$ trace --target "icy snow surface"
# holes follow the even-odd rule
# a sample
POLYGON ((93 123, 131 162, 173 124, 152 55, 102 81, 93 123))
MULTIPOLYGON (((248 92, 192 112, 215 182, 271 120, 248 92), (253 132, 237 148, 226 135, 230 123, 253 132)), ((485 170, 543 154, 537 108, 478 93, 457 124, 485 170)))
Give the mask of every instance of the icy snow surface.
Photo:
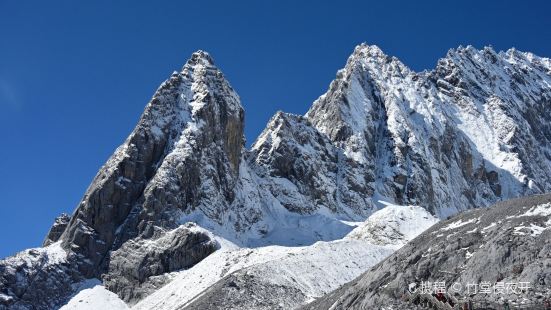
POLYGON ((100 281, 96 279, 91 279, 81 283, 80 291, 65 305, 59 309, 62 310, 97 310, 101 309, 110 310, 118 310, 129 309, 127 305, 115 294, 107 290, 102 286, 100 281))

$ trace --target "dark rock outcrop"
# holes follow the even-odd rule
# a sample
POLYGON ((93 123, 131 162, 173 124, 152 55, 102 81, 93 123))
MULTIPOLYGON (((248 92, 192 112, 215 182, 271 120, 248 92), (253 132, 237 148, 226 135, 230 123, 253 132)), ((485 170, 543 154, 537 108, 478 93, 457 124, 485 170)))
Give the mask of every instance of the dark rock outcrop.
POLYGON ((163 277, 156 277, 171 272, 191 267, 216 250, 218 245, 206 233, 198 231, 196 227, 190 223, 185 226, 181 226, 154 240, 130 240, 117 250, 110 253, 108 273, 103 276, 103 282, 106 288, 118 294, 121 299, 131 303, 142 298, 163 285, 163 277))
POLYGON ((64 213, 63 213, 55 219, 54 223, 50 229, 43 243, 43 246, 47 246, 58 241, 61 236, 65 230, 70 220, 70 216, 64 213))
POLYGON ((74 257, 68 255, 57 243, 48 247, 25 250, 13 256, 0 261, 0 310, 57 309, 72 294, 75 288, 75 284, 85 279, 74 267, 74 257))

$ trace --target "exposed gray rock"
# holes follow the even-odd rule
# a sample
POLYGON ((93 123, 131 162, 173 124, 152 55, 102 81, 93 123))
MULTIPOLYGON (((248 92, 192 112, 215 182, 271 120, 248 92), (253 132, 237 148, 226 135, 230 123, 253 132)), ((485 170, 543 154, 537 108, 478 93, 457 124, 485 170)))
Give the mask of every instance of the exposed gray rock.
POLYGON ((551 244, 547 241, 551 240, 551 194, 508 200, 492 207, 466 212, 437 224, 360 277, 345 286, 305 307, 305 309, 379 309, 392 306, 398 309, 406 309, 423 308, 418 295, 410 293, 409 288, 414 284, 420 289, 423 282, 436 283, 445 282, 445 288, 450 299, 454 299, 461 304, 470 300, 478 305, 488 302, 488 309, 500 309, 506 300, 510 305, 519 304, 523 301, 527 304, 543 306, 545 299, 551 297, 551 244), (517 294, 512 291, 494 293, 495 284, 500 282, 503 284, 528 282, 530 288, 524 292, 519 289, 517 294), (491 293, 467 291, 466 286, 470 284, 482 284, 486 282, 490 285, 491 293), (462 288, 457 291, 451 288, 454 283, 462 284, 462 288))
POLYGON ((50 229, 43 243, 43 246, 47 246, 58 241, 61 236, 66 228, 70 220, 70 216, 65 213, 63 213, 55 219, 54 223, 50 229))
POLYGON ((257 281, 253 275, 249 275, 245 272, 236 272, 226 277, 208 289, 198 298, 181 307, 180 309, 192 310, 231 309, 256 309, 260 310, 281 309, 292 309, 296 305, 303 304, 306 300, 306 296, 299 289, 270 283, 263 280, 257 281), (285 295, 285 299, 280 297, 285 295))
POLYGON ((255 167, 255 172, 262 178, 269 182, 269 189, 273 196, 287 209, 292 212, 307 214, 314 213, 322 206, 337 214, 342 214, 355 219, 364 219, 372 210, 372 203, 371 198, 373 191, 365 185, 369 183, 368 175, 364 175, 359 164, 344 155, 341 149, 337 147, 323 134, 313 127, 309 120, 302 116, 278 112, 270 121, 253 146, 250 154, 251 166, 255 167), (295 187, 285 187, 280 184, 279 179, 289 180, 295 187))
POLYGON ((84 279, 75 268, 71 257, 57 244, 53 244, 48 247, 25 250, 13 256, 0 261, 0 309, 5 310, 57 309, 74 292, 74 284, 84 279))
MULTIPOLYGON (((179 73, 175 72, 160 86, 147 106, 135 129, 99 171, 70 220, 59 239, 63 248, 73 257, 70 264, 84 278, 100 278, 105 274, 131 274, 129 268, 136 273, 136 279, 120 279, 121 283, 110 282, 112 289, 130 299, 147 291, 141 282, 149 277, 150 281, 146 285, 158 280, 155 275, 191 266, 214 250, 214 244, 200 233, 183 233, 168 239, 162 238, 167 231, 172 231, 181 225, 181 215, 199 209, 215 221, 223 223, 222 213, 235 198, 234 191, 238 177, 244 142, 243 132, 244 118, 239 99, 220 71, 215 67, 212 59, 206 52, 195 52, 179 73), (125 248, 135 255, 127 257, 124 265, 123 251, 115 252, 129 241, 125 248), (143 245, 160 241, 166 247, 165 251, 143 245), (136 280, 136 292, 124 284, 136 280), (153 265, 132 269, 141 263, 153 265)), ((75 290, 62 287, 52 286, 43 293, 69 295, 75 290)), ((48 309, 41 301, 35 300, 37 309, 48 309)), ((18 303, 21 296, 13 295, 13 302, 18 303)), ((6 282, 6 288, 10 289, 11 282, 6 282)), ((29 254, 21 253, 23 260, 29 254)))
POLYGON ((120 298, 128 302, 133 303, 157 289, 164 284, 163 277, 155 277, 171 272, 191 267, 217 249, 217 244, 206 233, 198 231, 196 226, 190 223, 185 226, 181 226, 169 232, 154 240, 130 240, 118 249, 110 253, 108 273, 103 276, 103 282, 106 288, 118 294, 120 298))

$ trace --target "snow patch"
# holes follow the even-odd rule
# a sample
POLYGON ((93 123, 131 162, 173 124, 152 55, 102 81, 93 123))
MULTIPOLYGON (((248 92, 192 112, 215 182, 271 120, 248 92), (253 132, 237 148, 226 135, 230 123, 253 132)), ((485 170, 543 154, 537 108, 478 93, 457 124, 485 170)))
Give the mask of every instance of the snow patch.
POLYGON ((60 310, 95 310, 99 309, 120 310, 126 310, 130 308, 115 294, 109 291, 102 286, 100 281, 96 279, 90 279, 80 283, 80 291, 70 299, 68 303, 60 308, 60 310))
POLYGON ((530 224, 530 226, 518 226, 514 228, 513 235, 524 235, 528 234, 533 237, 537 237, 538 236, 545 230, 550 227, 541 227, 537 225, 533 224, 530 224))
POLYGON ((544 204, 536 206, 532 208, 521 216, 542 216, 544 217, 551 216, 551 203, 546 203, 548 204, 544 204))
POLYGON ((0 293, 0 301, 5 302, 3 303, 7 303, 11 301, 12 299, 13 301, 13 297, 11 296, 6 295, 2 293, 0 293))
POLYGON ((466 221, 462 221, 464 220, 460 219, 457 221, 455 221, 440 229, 440 231, 446 231, 451 230, 464 226, 468 224, 476 223, 478 219, 474 218, 466 221))
POLYGON ((67 258, 67 253, 61 246, 61 241, 52 244, 48 246, 43 248, 45 251, 47 256, 48 262, 48 264, 60 264, 66 262, 67 258))
POLYGON ((413 239, 425 230, 439 221, 439 219, 435 217, 423 208, 416 206, 407 206, 391 205, 387 203, 386 207, 376 212, 365 221, 364 223, 347 235, 346 239, 362 239, 367 240, 374 244, 380 244, 401 246, 413 239))
POLYGON ((475 254, 467 250, 465 253, 465 258, 467 259, 469 259, 475 254))

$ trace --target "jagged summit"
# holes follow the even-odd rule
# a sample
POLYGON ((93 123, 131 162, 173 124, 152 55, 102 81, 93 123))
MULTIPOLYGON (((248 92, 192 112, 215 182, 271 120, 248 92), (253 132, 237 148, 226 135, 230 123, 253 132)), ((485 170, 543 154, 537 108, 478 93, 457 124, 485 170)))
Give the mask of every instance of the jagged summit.
POLYGON ((387 55, 376 45, 370 45, 364 42, 355 47, 353 52, 349 58, 356 58, 375 57, 387 57, 387 55))
POLYGON ((192 54, 189 60, 187 61, 185 66, 193 66, 199 64, 206 66, 215 66, 214 60, 208 52, 202 50, 198 50, 192 54))
MULTIPOLYGON (((361 74, 362 71, 371 70, 376 71, 382 67, 386 67, 398 72, 395 74, 406 74, 412 71, 397 58, 386 54, 376 45, 368 45, 367 43, 363 43, 357 46, 356 46, 353 52, 349 57, 344 68, 338 71, 337 75, 337 79, 341 78, 350 79, 350 76, 354 74, 361 74)), ((378 76, 374 74, 373 78, 377 78, 378 76)), ((382 75, 381 78, 385 78, 382 75)))
POLYGON ((158 229, 171 229, 178 226, 178 217, 168 215, 179 210, 188 212, 198 207, 203 197, 215 197, 211 194, 205 194, 207 188, 200 188, 212 177, 216 186, 212 191, 226 191, 229 197, 236 178, 243 145, 243 111, 238 97, 218 69, 213 66, 211 58, 204 51, 193 54, 181 73, 173 74, 155 93, 136 128, 100 171, 90 187, 72 218, 62 238, 64 247, 77 252, 87 258, 81 268, 84 273, 95 273, 106 267, 109 251, 115 250, 127 240, 141 236, 150 237, 162 234, 158 229), (221 177, 218 173, 223 171, 227 176, 221 177), (211 167, 218 167, 217 173, 211 167), (186 190, 181 190, 181 186, 185 186, 186 190))
MULTIPOLYGON (((498 57, 514 63, 514 58, 531 62, 535 64, 542 63, 544 66, 549 67, 550 59, 545 57, 541 57, 529 52, 520 51, 514 47, 504 50, 496 51, 491 44, 478 49, 472 45, 459 45, 458 47, 449 49, 444 57, 440 58, 436 63, 459 58, 465 60, 470 59, 475 62, 479 62, 488 59, 492 61, 496 61, 498 57)), ((379 46, 370 44, 363 42, 355 47, 348 59, 345 68, 338 71, 337 78, 341 76, 343 70, 348 70, 359 63, 377 63, 381 65, 390 62, 394 62, 400 66, 405 68, 412 73, 420 74, 422 72, 415 72, 408 68, 407 64, 402 63, 399 59, 391 55, 386 54, 379 46)), ((435 69, 426 68, 428 72, 434 71, 435 69)))
MULTIPOLYGON (((316 129, 325 134, 350 158, 365 167, 368 188, 373 192, 403 204, 433 201, 435 206, 448 205, 453 209, 470 204, 487 204, 505 197, 514 197, 526 192, 539 192, 545 189, 535 180, 548 179, 538 172, 549 170, 549 159, 544 148, 536 154, 528 154, 522 151, 539 142, 524 142, 537 136, 547 141, 548 133, 539 132, 546 126, 542 118, 532 116, 535 111, 545 114, 543 105, 549 101, 549 60, 524 53, 514 56, 515 52, 496 53, 490 47, 478 50, 471 46, 451 50, 446 57, 441 59, 434 70, 418 74, 412 71, 395 58, 387 56, 377 47, 363 44, 355 48, 344 69, 339 72, 326 93, 316 100, 306 116, 316 129), (450 168, 462 171, 460 179, 450 176, 450 168), (528 168, 534 164, 540 166, 536 169, 528 168), (473 173, 477 168, 484 173, 473 173), (514 138, 524 136, 523 140, 514 138)), ((437 206, 441 215, 449 213, 437 206)))

